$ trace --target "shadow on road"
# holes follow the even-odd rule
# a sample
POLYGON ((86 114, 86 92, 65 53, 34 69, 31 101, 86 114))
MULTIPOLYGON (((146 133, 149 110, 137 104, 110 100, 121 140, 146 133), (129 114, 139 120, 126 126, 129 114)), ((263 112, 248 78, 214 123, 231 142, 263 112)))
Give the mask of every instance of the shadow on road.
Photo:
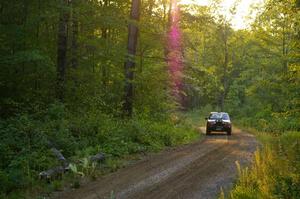
POLYGON ((206 136, 226 136, 228 134, 225 132, 212 132, 208 135, 206 133, 206 136))

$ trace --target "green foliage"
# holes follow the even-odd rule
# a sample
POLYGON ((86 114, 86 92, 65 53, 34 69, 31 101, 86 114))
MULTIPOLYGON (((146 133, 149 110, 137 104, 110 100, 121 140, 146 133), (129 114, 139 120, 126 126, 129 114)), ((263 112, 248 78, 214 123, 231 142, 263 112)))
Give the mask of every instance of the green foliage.
POLYGON ((51 187, 53 190, 54 191, 61 191, 63 189, 62 182, 57 180, 56 180, 52 182, 51 183, 51 187))
MULTIPOLYGON (((76 165, 77 172, 95 175, 95 167, 84 159, 101 151, 107 155, 108 159, 100 168, 109 168, 115 170, 123 166, 122 158, 128 155, 160 150, 166 147, 187 143, 199 137, 194 127, 203 124, 207 113, 222 107, 232 115, 235 120, 246 126, 255 126, 261 130, 277 133, 300 129, 299 92, 300 84, 299 55, 299 13, 293 0, 282 1, 268 0, 265 7, 260 11, 250 30, 234 30, 225 16, 216 15, 214 6, 181 5, 181 17, 180 26, 183 38, 182 49, 184 56, 184 69, 182 77, 183 108, 195 110, 188 114, 177 113, 178 104, 173 101, 170 95, 170 80, 166 62, 167 46, 166 41, 169 25, 169 9, 170 1, 142 1, 141 8, 138 43, 136 56, 131 58, 135 61, 133 88, 133 118, 121 118, 124 93, 124 70, 123 66, 126 55, 127 30, 130 5, 128 0, 95 1, 73 0, 67 5, 66 1, 41 0, 21 1, 1 1, 0 37, 0 197, 21 198, 23 190, 37 186, 38 173, 59 164, 49 149, 49 142, 60 150, 67 159, 74 160, 82 159, 82 163, 76 165), (66 26, 68 30, 66 52, 66 63, 63 87, 64 99, 59 102, 56 95, 58 80, 57 72, 59 17, 62 11, 67 12, 66 26)), ((279 190, 284 190, 294 182, 293 177, 280 179, 279 190)), ((60 189, 60 182, 56 181, 52 186, 56 189, 60 189)), ((73 182, 74 187, 79 187, 81 182, 77 179, 73 182)))
POLYGON ((243 57, 239 62, 240 66, 239 72, 239 76, 233 79, 226 101, 226 109, 245 126, 255 127, 260 130, 269 132, 282 133, 286 131, 300 131, 299 90, 300 86, 299 77, 300 72, 299 63, 299 37, 295 36, 299 33, 293 27, 299 27, 299 23, 295 22, 299 19, 299 13, 295 8, 295 1, 283 1, 277 4, 274 0, 269 0, 263 8, 252 25, 252 31, 247 34, 246 40, 239 44, 245 49, 243 57))
POLYGON ((25 114, 5 121, 1 121, 0 129, 1 135, 1 168, 0 166, 1 174, 1 182, 3 182, 2 187, 4 193, 8 193, 16 189, 20 189, 26 187, 31 186, 34 180, 37 179, 38 172, 54 165, 56 162, 55 158, 51 156, 51 154, 47 146, 47 140, 45 135, 40 127, 40 123, 36 121, 31 117, 25 114))
MULTIPOLYGON (((238 163, 239 180, 231 192, 229 198, 236 199, 273 198, 299 198, 300 192, 300 149, 300 137, 299 132, 289 132, 278 137, 275 137, 269 134, 263 134, 268 139, 260 139, 264 145, 262 149, 256 151, 253 164, 250 168, 241 169, 238 163)), ((255 133, 259 135, 261 133, 255 133)))
MULTIPOLYGON (((175 124, 169 116, 163 116, 159 119, 146 114, 137 115, 131 119, 121 120, 105 114, 100 111, 93 110, 81 115, 71 112, 61 103, 50 104, 48 109, 30 115, 25 113, 5 120, 1 120, 0 131, 1 142, 0 143, 1 163, 0 172, 1 194, 10 195, 16 190, 23 190, 29 187, 34 187, 37 182, 39 172, 60 165, 50 150, 49 141, 58 149, 59 149, 66 158, 70 160, 81 161, 77 164, 72 164, 71 169, 75 175, 75 181, 80 181, 79 176, 89 176, 94 178, 98 175, 96 169, 101 168, 109 168, 112 172, 123 166, 122 158, 131 154, 144 153, 150 151, 157 151, 169 146, 173 146, 187 143, 198 138, 198 133, 189 124, 184 118, 175 124), (89 161, 88 157, 103 151, 108 159, 103 165, 98 165, 89 161)), ((60 181, 55 180, 51 185, 51 190, 59 190, 63 186, 60 181)), ((77 186, 74 181, 74 186, 77 186)))

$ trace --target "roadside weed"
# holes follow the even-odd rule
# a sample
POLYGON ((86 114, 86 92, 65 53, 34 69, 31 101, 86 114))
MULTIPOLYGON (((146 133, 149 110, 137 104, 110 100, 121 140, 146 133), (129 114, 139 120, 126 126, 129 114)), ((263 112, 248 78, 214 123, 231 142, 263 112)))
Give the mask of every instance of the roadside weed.
POLYGON ((279 198, 298 199, 300 196, 300 156, 299 149, 296 148, 300 141, 300 137, 298 132, 290 132, 277 136, 270 136, 266 139, 266 134, 264 137, 263 147, 255 152, 252 165, 248 169, 247 167, 242 169, 238 163, 236 163, 239 176, 237 183, 231 192, 229 198, 236 199, 279 198))

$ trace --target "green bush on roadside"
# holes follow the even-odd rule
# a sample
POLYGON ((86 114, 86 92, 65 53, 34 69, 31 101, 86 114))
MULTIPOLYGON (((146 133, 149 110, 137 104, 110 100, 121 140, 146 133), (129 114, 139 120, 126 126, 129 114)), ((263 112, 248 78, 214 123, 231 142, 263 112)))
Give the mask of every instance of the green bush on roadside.
POLYGON ((283 198, 296 199, 300 197, 300 132, 288 132, 278 136, 264 133, 261 137, 258 132, 257 134, 263 144, 263 148, 257 151, 256 151, 254 160, 251 168, 239 169, 239 178, 237 183, 231 192, 229 198, 236 199, 245 199, 268 198, 283 198))
MULTIPOLYGON (((51 152, 49 143, 59 149, 66 158, 72 161, 85 158, 91 155, 101 152, 105 153, 108 159, 103 168, 108 168, 113 171, 122 166, 122 158, 129 155, 139 153, 144 153, 148 151, 157 151, 169 146, 174 146, 180 144, 184 144, 196 139, 198 134, 189 122, 183 119, 175 123, 169 116, 161 115, 160 118, 154 118, 146 114, 136 115, 131 119, 126 120, 122 120, 95 110, 81 114, 69 112, 62 104, 51 104, 48 109, 32 114, 25 113, 0 121, 0 196, 10 197, 29 188, 44 189, 40 186, 48 186, 39 184, 38 176, 39 172, 60 165, 51 152)), ((58 180, 51 184, 50 190, 58 190, 63 186, 58 180)), ((95 176, 96 174, 91 169, 82 167, 82 170, 95 176)))

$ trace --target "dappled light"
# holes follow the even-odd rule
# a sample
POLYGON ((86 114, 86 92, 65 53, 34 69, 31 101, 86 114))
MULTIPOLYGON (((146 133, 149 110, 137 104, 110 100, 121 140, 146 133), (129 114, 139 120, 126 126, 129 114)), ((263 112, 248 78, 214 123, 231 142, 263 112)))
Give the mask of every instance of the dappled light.
POLYGON ((100 198, 153 199, 187 199, 210 198, 232 199, 257 198, 277 198, 300 199, 300 35, 300 0, 21 0, 0 0, 0 198, 11 199, 53 198, 74 199, 100 198))

